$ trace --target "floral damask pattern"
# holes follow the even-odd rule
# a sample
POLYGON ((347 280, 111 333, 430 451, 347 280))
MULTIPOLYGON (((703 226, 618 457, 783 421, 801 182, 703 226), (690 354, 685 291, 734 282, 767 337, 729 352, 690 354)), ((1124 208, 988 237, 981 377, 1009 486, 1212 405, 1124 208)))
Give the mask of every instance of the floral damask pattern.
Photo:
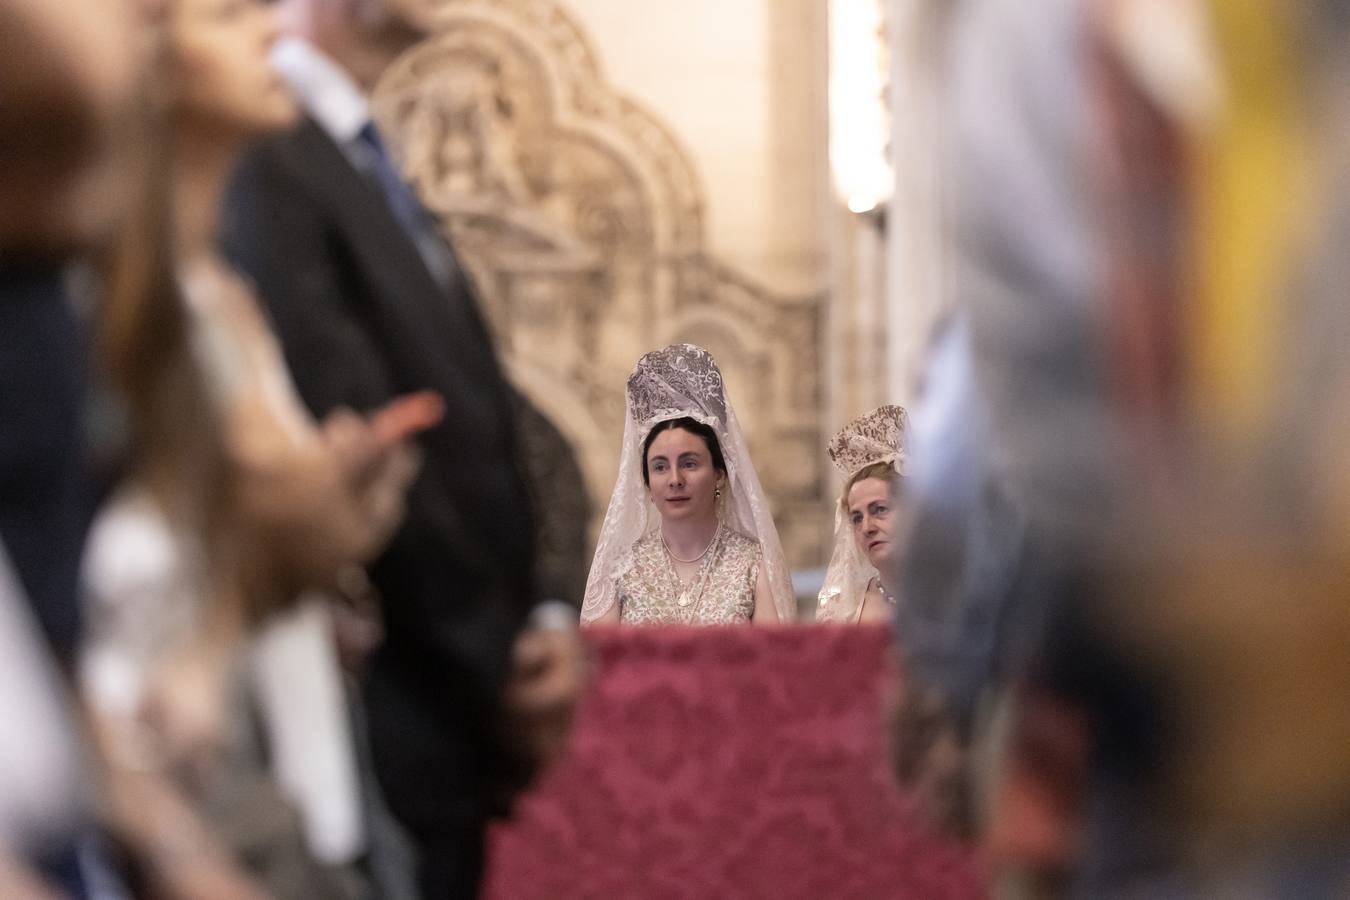
POLYGON ((985 892, 969 851, 922 831, 890 776, 882 724, 883 693, 892 680, 889 633, 879 626, 848 629, 619 629, 586 633, 595 652, 596 679, 581 712, 573 748, 535 791, 520 802, 516 818, 492 834, 486 896, 514 900, 545 898, 974 898, 985 892))

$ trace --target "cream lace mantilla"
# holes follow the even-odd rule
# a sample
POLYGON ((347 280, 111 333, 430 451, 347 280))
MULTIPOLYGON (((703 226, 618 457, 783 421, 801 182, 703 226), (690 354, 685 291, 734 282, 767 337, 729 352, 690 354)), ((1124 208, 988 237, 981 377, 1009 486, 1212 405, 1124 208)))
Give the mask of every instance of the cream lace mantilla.
MULTIPOLYGON (((657 550, 662 550, 656 523, 660 520, 641 478, 642 445, 651 428, 661 421, 688 417, 711 427, 716 433, 728 471, 721 503, 725 547, 719 548, 725 564, 741 564, 746 551, 740 542, 756 548, 780 621, 791 621, 795 612, 795 599, 771 511, 750 457, 737 417, 726 393, 721 372, 707 350, 690 344, 677 344, 643 355, 627 381, 626 421, 615 488, 603 523, 587 585, 582 614, 583 623, 592 622, 610 610, 627 587, 635 590, 621 612, 622 621, 637 621, 637 616, 653 616, 664 595, 653 593, 650 608, 646 599, 631 601, 640 582, 656 583, 649 542, 654 538, 657 550)), ((733 577, 719 568, 713 575, 709 585, 733 577)), ((730 595, 715 599, 731 609, 730 595)), ((754 582, 748 588, 752 611, 754 582)), ((712 603, 699 617, 712 611, 712 603)))
MULTIPOLYGON (((826 448, 830 457, 845 478, 845 483, 871 464, 890 462, 902 477, 906 472, 908 416, 903 407, 888 404, 856 419, 834 436, 826 448)), ((841 496, 836 502, 834 548, 819 598, 816 619, 821 622, 853 623, 858 620, 868 585, 879 575, 858 547, 843 507, 845 498, 841 496)))

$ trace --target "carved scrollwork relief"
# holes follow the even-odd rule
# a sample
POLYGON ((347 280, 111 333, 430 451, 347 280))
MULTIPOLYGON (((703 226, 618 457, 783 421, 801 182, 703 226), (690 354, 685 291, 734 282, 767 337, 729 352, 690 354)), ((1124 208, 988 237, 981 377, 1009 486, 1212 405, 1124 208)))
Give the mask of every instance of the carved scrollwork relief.
POLYGON ((598 58, 576 19, 554 0, 424 0, 435 33, 396 63, 376 91, 375 112, 425 203, 440 219, 480 287, 489 319, 512 379, 572 445, 582 468, 595 526, 612 488, 622 429, 624 380, 640 353, 674 340, 701 342, 717 355, 745 424, 793 566, 820 565, 829 522, 822 522, 821 297, 778 296, 713 257, 705 246, 704 191, 688 155, 658 118, 605 82, 598 58))

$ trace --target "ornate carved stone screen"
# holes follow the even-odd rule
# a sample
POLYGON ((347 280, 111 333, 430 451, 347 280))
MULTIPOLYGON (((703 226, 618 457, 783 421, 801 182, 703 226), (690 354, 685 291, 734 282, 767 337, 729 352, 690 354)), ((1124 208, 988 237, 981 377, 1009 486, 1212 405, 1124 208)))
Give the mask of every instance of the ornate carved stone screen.
POLYGON ((705 196, 689 158, 663 123, 605 82, 597 55, 572 15, 553 0, 424 0, 436 31, 392 68, 376 95, 376 114, 428 207, 439 216, 480 286, 493 330, 512 379, 568 440, 580 461, 591 500, 592 533, 613 485, 622 430, 624 380, 641 353, 679 339, 706 345, 721 364, 775 511, 786 552, 793 566, 821 565, 829 519, 823 499, 820 323, 823 298, 777 296, 712 256, 705 244, 705 196))

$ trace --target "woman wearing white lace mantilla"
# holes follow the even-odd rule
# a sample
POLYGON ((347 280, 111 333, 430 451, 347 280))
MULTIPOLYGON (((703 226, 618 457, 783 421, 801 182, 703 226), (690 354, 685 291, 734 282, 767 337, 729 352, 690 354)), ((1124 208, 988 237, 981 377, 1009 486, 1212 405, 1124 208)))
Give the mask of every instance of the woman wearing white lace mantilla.
POLYGON ((898 596, 885 585, 885 577, 894 569, 892 554, 898 547, 897 512, 905 466, 908 416, 902 407, 887 404, 853 421, 834 437, 827 447, 830 457, 846 478, 836 510, 834 550, 819 598, 817 622, 856 623, 862 621, 885 621, 893 618, 898 596))
POLYGON ((583 624, 774 624, 792 619, 795 602, 778 535, 734 412, 726 398, 722 376, 709 352, 699 347, 683 343, 643 355, 628 380, 626 422, 618 476, 589 575, 582 613, 583 624))

